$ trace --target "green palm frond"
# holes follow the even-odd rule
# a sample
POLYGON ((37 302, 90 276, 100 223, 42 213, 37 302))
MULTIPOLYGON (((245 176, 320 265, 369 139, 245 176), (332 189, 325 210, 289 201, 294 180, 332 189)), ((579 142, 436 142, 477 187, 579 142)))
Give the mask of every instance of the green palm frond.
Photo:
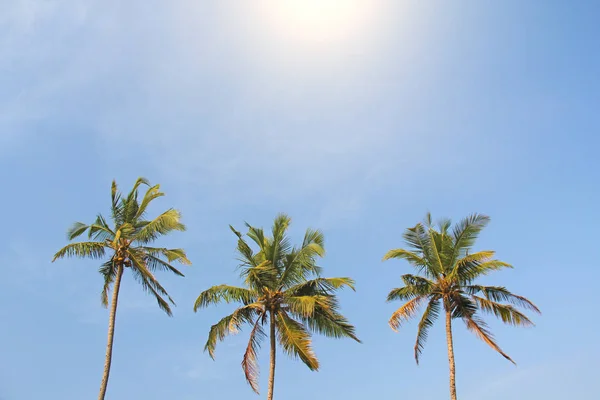
POLYGON ((321 273, 321 268, 316 265, 316 258, 325 256, 324 239, 322 232, 315 230, 308 229, 305 234, 302 246, 299 250, 294 249, 285 257, 283 273, 282 271, 279 286, 281 288, 287 288, 293 285, 304 282, 311 275, 315 275, 319 276, 321 273))
POLYGON ((381 261, 385 261, 393 258, 398 259, 404 259, 408 261, 412 265, 420 269, 427 265, 427 261, 423 258, 415 253, 404 249, 394 249, 387 252, 381 261))
POLYGON ((457 260, 465 255, 465 252, 469 250, 474 244, 480 232, 488 225, 490 218, 484 215, 475 213, 463 219, 455 226, 453 232, 454 242, 453 261, 457 260))
POLYGON ((117 182, 113 179, 111 187, 111 215, 112 219, 116 226, 122 225, 123 221, 123 208, 121 200, 121 194, 118 190, 117 182))
POLYGON ((112 229, 108 225, 102 214, 98 214, 96 220, 93 224, 89 226, 88 238, 96 241, 100 241, 111 240, 114 238, 115 234, 112 229))
POLYGON ((194 305, 194 311, 196 311, 200 308, 204 308, 210 305, 219 303, 223 301, 227 303, 236 302, 242 303, 246 305, 255 302, 258 297, 257 293, 248 289, 226 285, 217 285, 219 286, 214 286, 202 292, 198 297, 194 305))
POLYGON ((456 276, 456 280, 461 284, 470 284, 472 281, 481 276, 484 276, 492 272, 500 270, 506 268, 513 268, 513 266, 505 262, 498 260, 490 260, 483 262, 470 262, 463 265, 457 270, 456 276))
POLYGON ((187 257, 185 250, 181 249, 177 249, 157 248, 144 246, 139 248, 139 250, 150 255, 155 256, 162 256, 167 258, 168 262, 172 262, 177 261, 184 265, 191 265, 191 261, 187 257))
POLYGON ((253 240, 259 248, 261 252, 265 254, 265 255, 269 253, 269 240, 265 237, 263 229, 254 227, 247 223, 244 223, 248 229, 247 236, 253 240))
POLYGON ((510 305, 505 305, 473 295, 472 297, 478 305, 479 308, 485 312, 492 314, 501 319, 504 323, 517 326, 534 326, 533 322, 523 314, 510 305))
POLYGON ((310 317, 299 315, 299 317, 306 326, 313 332, 321 334, 328 337, 337 338, 347 337, 361 343, 360 339, 357 337, 355 327, 349 323, 348 319, 336 311, 336 307, 323 307, 317 306, 310 317))
POLYGON ((181 216, 180 212, 174 209, 169 209, 150 222, 140 227, 134 237, 137 242, 144 243, 149 243, 155 240, 159 237, 167 234, 173 231, 185 231, 185 226, 180 221, 181 216))
POLYGON ((105 244, 97 242, 79 242, 69 244, 58 251, 54 256, 52 262, 56 261, 58 259, 68 257, 88 258, 97 259, 104 257, 105 253, 105 244))
POLYGON ((287 289, 285 292, 291 296, 298 296, 318 294, 330 294, 342 288, 347 287, 355 291, 355 283, 353 279, 346 277, 337 277, 335 278, 316 278, 293 286, 287 289))
POLYGON ((417 339, 414 348, 414 353, 415 359, 417 364, 419 364, 419 358, 422 353, 426 341, 428 336, 428 331, 433 325, 436 319, 438 318, 440 309, 440 303, 438 299, 433 298, 429 302, 427 307, 423 314, 418 326, 417 339))
POLYGON ((475 285, 465 286, 465 292, 472 295, 482 293, 487 300, 498 302, 504 301, 514 305, 528 309, 540 314, 542 313, 537 306, 525 297, 513 294, 504 287, 475 285))
POLYGON ((153 272, 158 270, 169 271, 179 276, 184 277, 185 275, 171 264, 157 257, 152 255, 146 254, 144 257, 144 262, 149 270, 153 272))
POLYGON ((267 255, 266 253, 267 258, 271 260, 280 273, 284 270, 285 266, 282 263, 284 258, 292 249, 289 238, 285 235, 291 222, 291 218, 284 214, 279 214, 275 219, 272 228, 272 238, 267 255))
POLYGON ((72 240, 83 234, 85 231, 89 229, 89 225, 80 222, 76 222, 71 226, 67 232, 67 239, 72 240))
POLYGON ((116 268, 112 259, 103 264, 99 271, 103 275, 104 279, 104 283, 103 288, 101 295, 101 303, 105 308, 108 307, 108 293, 112 284, 114 281, 117 273, 116 268))
POLYGON ((276 318, 278 330, 278 340, 284 351, 290 356, 300 358, 309 369, 315 371, 319 369, 319 363, 311 347, 312 343, 310 333, 306 331, 303 325, 289 317, 284 311, 277 314, 276 318))
POLYGON ((133 264, 131 269, 134 276, 142 286, 143 289, 153 295, 157 301, 158 306, 169 316, 172 316, 172 312, 169 303, 162 296, 166 297, 171 304, 175 305, 174 301, 167 292, 148 269, 142 258, 138 258, 138 255, 130 250, 129 257, 133 264))
POLYGON ((328 310, 337 308, 337 304, 334 296, 325 294, 317 295, 291 296, 284 292, 285 302, 291 313, 306 318, 311 318, 317 310, 322 309, 328 310))
POLYGON ((160 192, 160 185, 154 185, 156 186, 149 187, 142 200, 140 204, 134 217, 136 219, 140 219, 144 217, 147 208, 152 201, 160 197, 164 196, 164 193, 160 192))
POLYGON ((468 276, 474 275, 473 272, 478 270, 479 266, 480 265, 490 260, 495 256, 495 252, 491 251, 480 251, 465 256, 461 259, 457 260, 452 268, 452 272, 449 274, 451 279, 458 277, 463 275, 468 276))

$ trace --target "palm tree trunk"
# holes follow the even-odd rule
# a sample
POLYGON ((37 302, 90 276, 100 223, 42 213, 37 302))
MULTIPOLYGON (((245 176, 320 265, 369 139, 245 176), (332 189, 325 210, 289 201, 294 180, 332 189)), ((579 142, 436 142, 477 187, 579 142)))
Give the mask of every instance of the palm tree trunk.
POLYGON ((453 345, 452 331, 451 320, 451 314, 450 310, 446 310, 446 329, 448 352, 448 356, 450 372, 450 392, 451 400, 457 400, 455 378, 455 365, 453 345))
POLYGON ((114 337, 115 318, 117 309, 119 291, 123 270, 123 265, 117 265, 117 272, 113 288, 113 293, 109 318, 108 331, 108 336, 104 369, 98 400, 104 400, 109 377, 112 358, 113 341, 114 337))
POLYGON ((276 348, 275 315, 271 310, 270 315, 270 372, 268 386, 268 391, 267 400, 273 400, 274 382, 275 373, 276 357, 276 348))

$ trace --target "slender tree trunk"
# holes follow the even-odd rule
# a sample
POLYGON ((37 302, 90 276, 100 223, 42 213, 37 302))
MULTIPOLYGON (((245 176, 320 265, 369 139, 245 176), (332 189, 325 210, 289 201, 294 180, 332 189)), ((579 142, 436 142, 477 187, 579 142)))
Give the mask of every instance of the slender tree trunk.
POLYGON ((270 315, 270 372, 268 386, 268 391, 267 400, 273 400, 274 382, 275 375, 276 355, 276 348, 275 315, 271 310, 270 315))
POLYGON ((106 353, 103 376, 101 383, 100 392, 98 398, 100 400, 104 400, 109 377, 112 358, 113 341, 114 337, 115 318, 117 309, 119 291, 123 270, 123 265, 117 265, 117 272, 113 288, 113 293, 109 317, 108 331, 108 335, 106 353))
POLYGON ((457 400, 455 378, 455 362, 454 357, 453 342, 451 320, 451 312, 448 310, 446 310, 446 330, 448 351, 448 355, 450 374, 450 392, 451 400, 457 400))

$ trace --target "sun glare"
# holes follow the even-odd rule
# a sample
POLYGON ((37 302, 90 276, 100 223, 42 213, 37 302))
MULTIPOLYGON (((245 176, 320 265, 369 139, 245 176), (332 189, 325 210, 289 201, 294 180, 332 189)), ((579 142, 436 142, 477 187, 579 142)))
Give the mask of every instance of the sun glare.
POLYGON ((268 5, 266 11, 278 34, 292 37, 299 40, 307 40, 330 41, 341 40, 360 32, 368 20, 373 10, 372 2, 361 0, 275 0, 266 2, 268 5))

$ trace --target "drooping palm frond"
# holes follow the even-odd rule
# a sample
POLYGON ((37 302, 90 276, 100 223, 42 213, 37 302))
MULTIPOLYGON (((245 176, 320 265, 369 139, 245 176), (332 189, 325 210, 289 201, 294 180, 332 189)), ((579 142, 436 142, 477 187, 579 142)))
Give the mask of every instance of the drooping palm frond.
POLYGON ((237 333, 245 323, 254 323, 254 319, 257 315, 261 315, 265 312, 260 306, 260 304, 254 303, 239 308, 229 315, 223 318, 214 325, 210 329, 207 341, 204 348, 209 353, 210 357, 214 359, 216 346, 217 342, 223 340, 227 335, 237 333))
POLYGON ((502 304, 473 295, 472 298, 477 304, 480 309, 485 312, 494 315, 505 323, 508 324, 518 326, 534 326, 533 322, 526 316, 512 306, 502 304))
POLYGON ((472 332, 479 338, 504 357, 512 363, 516 365, 516 363, 505 353, 502 350, 496 343, 493 336, 484 321, 476 317, 472 316, 463 318, 468 329, 472 332))
POLYGON ((486 299, 491 300, 496 302, 505 301, 511 304, 531 310, 541 315, 541 312, 537 306, 525 297, 513 294, 504 287, 476 285, 469 285, 464 288, 467 293, 472 295, 482 293, 486 299))
POLYGON ((427 298, 426 296, 419 296, 412 299, 407 302, 393 313, 388 322, 391 328, 396 332, 404 321, 405 322, 409 320, 417 314, 418 308, 427 298))
POLYGON ((338 338, 342 338, 347 337, 352 339, 359 343, 363 342, 357 337, 355 327, 351 325, 347 318, 345 317, 337 311, 337 304, 331 305, 324 307, 319 304, 317 304, 312 315, 308 316, 299 315, 299 319, 308 327, 310 331, 321 334, 327 337, 338 338))
POLYGON ((98 271, 103 275, 104 279, 104 283, 103 288, 101 295, 101 304, 106 308, 108 305, 108 294, 110 287, 114 281, 117 273, 117 269, 115 264, 112 259, 104 263, 98 271))
POLYGON ((257 355, 261 342, 266 336, 266 335, 262 327, 261 320, 262 315, 259 315, 256 319, 254 326, 251 332, 247 347, 242 360, 242 368, 243 368, 246 380, 250 385, 252 389, 255 393, 259 394, 258 382, 259 374, 259 369, 257 355))
POLYGON ((423 314, 418 326, 417 337, 416 342, 414 348, 414 353, 415 359, 417 364, 419 364, 419 358, 422 353, 426 341, 428 336, 428 331, 433 325, 436 319, 438 318, 440 309, 440 304, 439 299, 432 298, 429 302, 427 307, 423 314))
POLYGON ((303 325, 291 318, 283 311, 277 314, 276 318, 278 330, 278 340, 284 351, 290 356, 300 358, 309 369, 314 371, 319 369, 319 363, 312 349, 310 333, 305 329, 303 325))

